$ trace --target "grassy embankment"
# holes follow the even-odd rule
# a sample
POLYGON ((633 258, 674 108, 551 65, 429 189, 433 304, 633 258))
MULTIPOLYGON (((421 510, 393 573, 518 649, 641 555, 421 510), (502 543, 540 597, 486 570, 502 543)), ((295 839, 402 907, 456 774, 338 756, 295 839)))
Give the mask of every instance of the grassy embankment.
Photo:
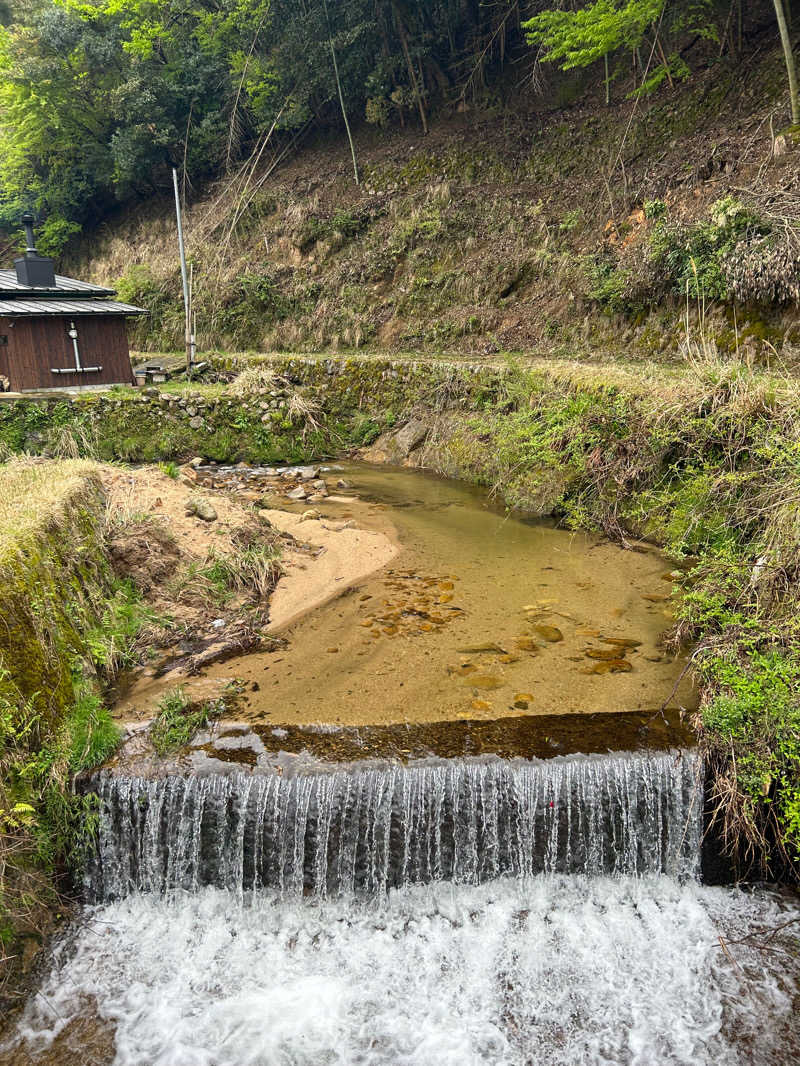
POLYGON ((674 639, 695 643, 692 665, 703 691, 698 730, 716 772, 713 801, 744 858, 763 860, 774 874, 800 868, 800 597, 798 593, 800 530, 800 425, 797 418, 799 388, 793 378, 754 370, 740 360, 724 361, 693 341, 684 369, 618 363, 603 366, 562 361, 482 366, 369 359, 307 360, 283 357, 255 362, 280 373, 250 395, 233 395, 221 383, 187 391, 176 385, 152 397, 110 396, 41 403, 22 401, 0 407, 0 438, 19 447, 27 437, 45 447, 70 439, 119 458, 188 458, 196 453, 227 460, 297 459, 339 454, 368 442, 413 414, 428 420, 432 430, 421 456, 431 468, 487 486, 510 506, 538 514, 554 514, 569 526, 601 530, 614 537, 647 536, 687 566, 687 578, 676 590, 674 639), (296 392, 307 417, 293 423, 286 414, 296 392), (202 426, 191 429, 189 410, 202 410, 202 426))
POLYGON ((72 792, 72 775, 103 760, 115 747, 119 737, 102 700, 103 685, 118 669, 144 614, 138 595, 129 584, 114 580, 103 547, 105 504, 95 464, 79 460, 45 464, 12 459, 0 467, 0 797, 0 994, 13 980, 51 920, 59 877, 79 855, 81 820, 91 815, 88 805, 72 792))

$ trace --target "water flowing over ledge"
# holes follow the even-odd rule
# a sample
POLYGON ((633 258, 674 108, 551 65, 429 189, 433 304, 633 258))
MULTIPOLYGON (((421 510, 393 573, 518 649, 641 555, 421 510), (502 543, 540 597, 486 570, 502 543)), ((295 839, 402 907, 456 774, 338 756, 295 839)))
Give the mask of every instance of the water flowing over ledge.
POLYGON ((99 840, 86 872, 87 897, 96 902, 119 898, 133 891, 156 892, 213 886, 241 893, 266 886, 285 896, 377 895, 403 885, 444 880, 474 885, 507 874, 521 878, 541 873, 697 876, 699 868, 702 796, 701 760, 694 752, 682 751, 565 757, 544 761, 442 760, 422 765, 364 765, 288 775, 233 774, 150 779, 101 774, 92 785, 100 798, 99 840))

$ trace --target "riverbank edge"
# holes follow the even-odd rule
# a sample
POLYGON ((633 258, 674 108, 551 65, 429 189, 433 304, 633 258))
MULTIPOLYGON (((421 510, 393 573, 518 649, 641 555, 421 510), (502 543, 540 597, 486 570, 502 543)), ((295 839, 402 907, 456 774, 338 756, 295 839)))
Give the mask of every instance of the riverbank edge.
POLYGON ((21 459, 1 465, 0 548, 0 768, 0 962, 0 997, 12 995, 53 921, 55 909, 62 905, 58 884, 80 844, 79 824, 90 812, 86 801, 73 792, 73 774, 107 757, 118 743, 118 733, 102 700, 103 679, 124 650, 126 640, 137 626, 137 594, 114 579, 104 546, 105 500, 96 464, 80 460, 44 463, 21 459))
POLYGON ((714 775, 711 802, 740 861, 740 873, 797 877, 800 843, 800 609, 794 587, 800 538, 794 501, 800 480, 796 417, 798 390, 792 379, 756 372, 742 363, 696 359, 682 368, 649 365, 587 365, 567 361, 485 364, 379 358, 276 356, 218 356, 211 361, 219 381, 206 385, 172 383, 158 388, 8 399, 0 405, 0 440, 11 451, 70 452, 126 461, 189 459, 196 455, 219 462, 296 462, 352 454, 421 466, 484 486, 510 507, 529 514, 554 516, 569 527, 598 530, 626 544, 641 536, 661 545, 686 574, 675 585, 675 642, 693 642, 692 666, 703 696, 695 727, 714 775), (252 380, 247 392, 233 390, 223 382, 246 369, 252 380))

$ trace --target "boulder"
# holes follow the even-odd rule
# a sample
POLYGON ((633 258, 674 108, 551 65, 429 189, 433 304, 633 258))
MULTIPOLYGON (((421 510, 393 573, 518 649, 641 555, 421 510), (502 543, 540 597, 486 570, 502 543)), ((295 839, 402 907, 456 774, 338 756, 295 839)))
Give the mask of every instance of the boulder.
POLYGON ((195 516, 206 522, 212 522, 216 520, 218 516, 216 510, 208 500, 203 497, 191 497, 187 503, 186 510, 187 515, 195 516))
POLYGON ((367 461, 412 465, 411 455, 424 443, 430 432, 430 426, 420 419, 414 418, 398 429, 390 431, 380 436, 370 448, 366 449, 363 456, 367 461))

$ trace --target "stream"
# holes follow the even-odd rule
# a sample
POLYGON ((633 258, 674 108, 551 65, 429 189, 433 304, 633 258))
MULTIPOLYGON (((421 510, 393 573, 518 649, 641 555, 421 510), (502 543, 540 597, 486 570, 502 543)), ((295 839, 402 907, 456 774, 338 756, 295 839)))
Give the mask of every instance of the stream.
MULTIPOLYGON (((800 910, 795 899, 765 885, 745 890, 703 883, 704 771, 684 718, 697 699, 684 673, 685 659, 663 648, 675 570, 651 547, 626 552, 602 540, 507 516, 476 490, 416 473, 349 466, 353 499, 319 505, 324 514, 392 534, 401 546, 391 565, 293 625, 285 649, 251 654, 211 668, 202 683, 237 680, 247 695, 231 719, 211 727, 170 760, 122 756, 83 783, 99 804, 98 842, 86 865, 83 909, 54 947, 40 984, 0 1051, 0 1064, 148 1066, 784 1066, 800 1055, 800 910)), ((119 715, 136 718, 136 689, 122 703, 119 715)))

